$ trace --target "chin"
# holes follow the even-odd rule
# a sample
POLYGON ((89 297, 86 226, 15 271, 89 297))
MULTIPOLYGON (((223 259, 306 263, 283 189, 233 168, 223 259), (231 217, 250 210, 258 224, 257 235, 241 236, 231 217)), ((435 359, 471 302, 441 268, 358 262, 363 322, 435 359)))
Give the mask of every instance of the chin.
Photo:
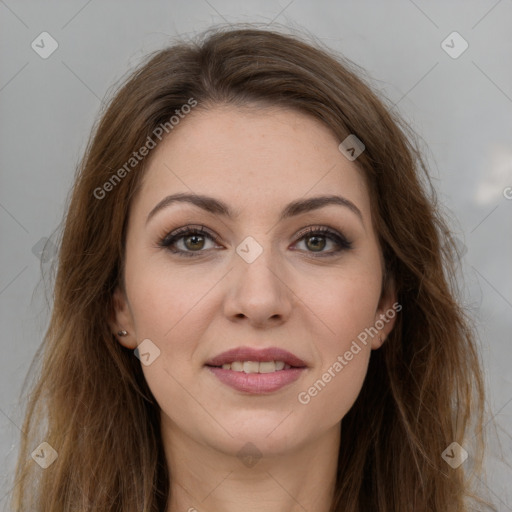
MULTIPOLYGON (((229 424, 225 422, 223 425, 226 430, 212 438, 212 429, 204 433, 206 440, 212 447, 230 455, 239 455, 239 451, 248 444, 254 445, 262 454, 276 456, 297 448, 303 440, 304 430, 290 422, 290 417, 284 420, 289 413, 269 414, 267 418, 254 422, 254 413, 248 413, 247 419, 237 418, 236 423, 229 424)), ((218 434, 219 429, 215 429, 218 434)))

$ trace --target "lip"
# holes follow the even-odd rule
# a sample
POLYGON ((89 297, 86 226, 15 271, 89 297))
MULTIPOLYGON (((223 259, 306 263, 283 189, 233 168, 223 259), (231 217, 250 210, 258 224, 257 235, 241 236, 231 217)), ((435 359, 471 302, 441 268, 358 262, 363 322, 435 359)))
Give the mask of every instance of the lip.
POLYGON ((238 347, 222 353, 209 360, 205 364, 206 368, 222 382, 236 390, 252 394, 261 394, 274 392, 299 379, 307 367, 306 363, 300 358, 285 350, 277 347, 272 347, 261 349, 256 349, 249 347, 238 347), (257 362, 282 361, 292 367, 270 373, 251 373, 239 372, 221 368, 224 363, 231 363, 235 361, 253 361, 257 362))
MULTIPOLYGON (((283 349, 276 347, 271 347, 263 349, 257 349, 242 346, 222 353, 207 361, 205 365, 209 367, 219 367, 227 363, 231 363, 235 361, 253 361, 258 362, 277 361, 281 361, 292 366, 291 370, 299 368, 303 368, 307 367, 305 362, 293 354, 283 349)), ((264 374, 268 376, 273 374, 264 374)))
POLYGON ((257 373, 248 374, 244 373, 212 366, 205 367, 216 376, 220 381, 236 390, 252 394, 259 394, 272 393, 297 380, 306 371, 306 367, 285 369, 270 373, 263 374, 257 373))

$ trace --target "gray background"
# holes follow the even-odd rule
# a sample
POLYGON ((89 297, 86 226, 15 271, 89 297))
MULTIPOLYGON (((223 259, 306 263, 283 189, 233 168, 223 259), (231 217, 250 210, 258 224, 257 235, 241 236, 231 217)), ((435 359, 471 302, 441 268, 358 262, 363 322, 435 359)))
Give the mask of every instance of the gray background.
MULTIPOLYGON (((37 257, 37 246, 58 227, 77 164, 106 92, 148 52, 165 46, 174 35, 192 34, 218 23, 258 22, 304 28, 366 69, 375 88, 388 98, 420 135, 442 205, 454 216, 453 226, 463 251, 464 300, 478 327, 487 386, 489 414, 498 423, 495 430, 490 422, 485 430, 491 440, 487 461, 489 495, 501 511, 512 511, 512 468, 512 378, 511 361, 512 271, 512 198, 512 159, 512 0, 492 0, 450 2, 417 0, 340 2, 295 0, 235 1, 224 0, 160 1, 30 1, 0 0, 0 225, 1 231, 0 300, 2 332, 0 374, 0 454, 4 461, 0 469, 0 510, 6 510, 23 414, 17 401, 23 379, 47 326, 48 316, 40 274, 50 266, 37 257), (42 31, 49 32, 60 46, 48 59, 42 59, 30 46, 42 31), (455 30, 470 44, 458 58, 449 57, 440 43, 455 30)), ((461 48, 459 41, 448 44, 461 48)))

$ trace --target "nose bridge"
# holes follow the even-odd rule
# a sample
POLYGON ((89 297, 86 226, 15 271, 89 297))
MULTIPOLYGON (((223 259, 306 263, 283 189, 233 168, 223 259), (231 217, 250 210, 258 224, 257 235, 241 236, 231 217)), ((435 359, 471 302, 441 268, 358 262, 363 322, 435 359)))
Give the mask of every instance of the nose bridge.
POLYGON ((278 253, 272 246, 269 237, 259 237, 261 243, 250 235, 236 247, 235 267, 231 284, 231 291, 227 305, 227 313, 232 316, 237 316, 241 314, 258 323, 262 323, 277 316, 284 320, 290 313, 292 305, 290 288, 286 284, 286 279, 283 272, 284 267, 278 253))

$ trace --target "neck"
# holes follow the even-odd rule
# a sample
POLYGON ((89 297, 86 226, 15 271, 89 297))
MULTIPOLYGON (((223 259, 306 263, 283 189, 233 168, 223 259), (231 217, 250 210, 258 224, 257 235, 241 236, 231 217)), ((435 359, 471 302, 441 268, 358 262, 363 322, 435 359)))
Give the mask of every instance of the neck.
POLYGON ((329 512, 334 494, 340 436, 340 423, 311 442, 282 452, 274 449, 262 453, 253 443, 240 442, 238 450, 220 449, 193 440, 174 425, 165 424, 168 419, 163 419, 162 429, 164 445, 171 479, 169 503, 166 512, 240 512, 258 512, 263 509, 267 512, 302 512, 306 511, 329 512))

